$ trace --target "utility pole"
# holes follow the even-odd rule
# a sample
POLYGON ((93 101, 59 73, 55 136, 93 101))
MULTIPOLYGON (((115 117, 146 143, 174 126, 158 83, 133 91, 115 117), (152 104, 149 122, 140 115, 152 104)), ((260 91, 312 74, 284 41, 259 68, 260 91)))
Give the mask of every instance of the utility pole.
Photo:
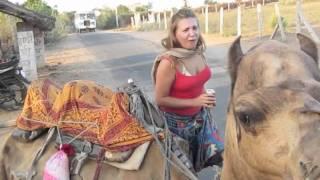
POLYGON ((208 24, 209 19, 208 12, 208 4, 206 4, 205 11, 205 33, 208 34, 208 29, 209 31, 208 24))
POLYGON ((116 28, 119 28, 118 15, 118 8, 117 5, 115 9, 116 19, 116 28))
POLYGON ((302 12, 301 4, 301 0, 297 0, 296 3, 296 33, 300 33, 301 31, 301 19, 299 13, 302 12))
POLYGON ((184 0, 184 7, 188 7, 188 3, 187 0, 184 0))

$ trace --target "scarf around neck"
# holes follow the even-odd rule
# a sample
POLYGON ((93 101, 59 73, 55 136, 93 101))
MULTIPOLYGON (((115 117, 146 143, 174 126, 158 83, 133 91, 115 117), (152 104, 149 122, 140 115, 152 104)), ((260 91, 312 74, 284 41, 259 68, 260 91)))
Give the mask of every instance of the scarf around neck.
POLYGON ((187 59, 190 57, 194 56, 196 54, 200 54, 203 58, 204 56, 203 54, 204 52, 202 48, 199 48, 194 50, 190 50, 182 48, 173 48, 171 49, 166 51, 157 56, 154 61, 153 64, 151 72, 151 77, 153 81, 154 85, 156 82, 156 75, 159 64, 162 58, 162 57, 167 55, 172 56, 178 59, 187 59))

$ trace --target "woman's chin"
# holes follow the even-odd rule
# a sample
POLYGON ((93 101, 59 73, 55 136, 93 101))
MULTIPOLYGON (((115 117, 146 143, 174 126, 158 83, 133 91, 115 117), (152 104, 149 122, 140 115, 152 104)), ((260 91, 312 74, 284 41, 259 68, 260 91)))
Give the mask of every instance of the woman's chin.
POLYGON ((184 48, 191 50, 192 50, 196 49, 196 45, 189 45, 184 48))

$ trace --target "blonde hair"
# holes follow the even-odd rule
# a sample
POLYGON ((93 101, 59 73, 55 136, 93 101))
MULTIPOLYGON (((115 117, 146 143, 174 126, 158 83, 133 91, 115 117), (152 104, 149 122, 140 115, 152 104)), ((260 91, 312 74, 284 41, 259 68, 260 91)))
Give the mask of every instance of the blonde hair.
MULTIPOLYGON (((161 43, 164 48, 168 50, 172 48, 176 48, 181 46, 180 45, 175 36, 175 35, 177 28, 178 22, 183 19, 190 18, 196 18, 199 29, 199 22, 196 16, 192 10, 188 8, 182 8, 173 15, 170 22, 170 26, 169 30, 168 35, 166 38, 162 39, 161 43)), ((197 49, 200 48, 204 51, 206 47, 205 42, 201 34, 200 33, 199 38, 196 47, 197 49)))

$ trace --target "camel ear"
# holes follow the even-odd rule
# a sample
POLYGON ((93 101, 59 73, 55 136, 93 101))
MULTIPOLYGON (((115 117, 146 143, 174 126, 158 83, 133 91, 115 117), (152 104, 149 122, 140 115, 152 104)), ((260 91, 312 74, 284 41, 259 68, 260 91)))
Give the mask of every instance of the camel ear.
POLYGON ((298 33, 297 35, 298 41, 299 39, 300 49, 303 51, 314 59, 317 64, 318 64, 318 51, 316 43, 311 39, 308 37, 300 33, 298 33))
POLYGON ((243 54, 240 43, 241 36, 238 36, 234 41, 229 49, 228 56, 228 65, 231 81, 231 87, 233 90, 233 86, 235 82, 237 73, 237 68, 240 62, 242 57, 243 57, 243 54))

